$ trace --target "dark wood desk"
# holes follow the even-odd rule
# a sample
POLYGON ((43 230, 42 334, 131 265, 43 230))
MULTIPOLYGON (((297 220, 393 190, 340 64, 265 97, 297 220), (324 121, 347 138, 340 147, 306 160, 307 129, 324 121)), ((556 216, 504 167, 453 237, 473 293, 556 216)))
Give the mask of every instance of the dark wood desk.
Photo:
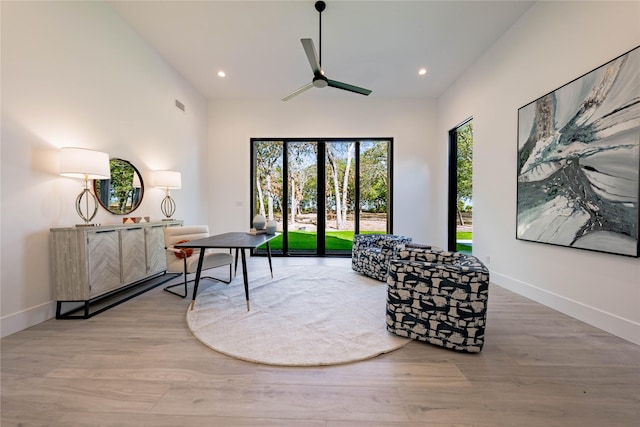
POLYGON ((200 249, 200 253, 197 268, 191 306, 192 310, 197 293, 204 258, 205 250, 211 248, 222 248, 235 249, 235 271, 237 274, 237 268, 238 252, 241 253, 243 276, 247 308, 248 312, 250 308, 247 269, 245 249, 254 249, 266 243, 266 245, 271 275, 273 277, 271 254, 269 243, 270 240, 278 236, 279 234, 270 235, 266 234, 254 235, 244 232, 231 232, 223 234, 216 235, 175 245, 176 248, 195 248, 200 249))

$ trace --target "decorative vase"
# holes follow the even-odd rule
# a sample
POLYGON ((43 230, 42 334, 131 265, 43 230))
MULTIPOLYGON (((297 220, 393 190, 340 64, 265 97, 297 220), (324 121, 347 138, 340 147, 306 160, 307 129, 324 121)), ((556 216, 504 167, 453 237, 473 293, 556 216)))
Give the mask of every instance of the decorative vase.
POLYGON ((278 224, 275 220, 272 220, 268 222, 266 226, 266 233, 270 235, 274 235, 276 232, 278 224))
POLYGON ((266 224, 266 219, 263 215, 258 214, 254 216, 253 221, 253 227, 257 230, 261 230, 265 228, 266 224))

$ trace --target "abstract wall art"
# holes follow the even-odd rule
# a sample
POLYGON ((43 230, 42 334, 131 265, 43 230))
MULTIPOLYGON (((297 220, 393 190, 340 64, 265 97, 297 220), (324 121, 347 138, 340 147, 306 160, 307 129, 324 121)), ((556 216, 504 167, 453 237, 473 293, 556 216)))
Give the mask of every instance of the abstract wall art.
POLYGON ((517 239, 635 257, 639 256, 640 248, 638 232, 640 219, 639 201, 640 195, 640 46, 522 107, 518 111, 517 218, 517 239))

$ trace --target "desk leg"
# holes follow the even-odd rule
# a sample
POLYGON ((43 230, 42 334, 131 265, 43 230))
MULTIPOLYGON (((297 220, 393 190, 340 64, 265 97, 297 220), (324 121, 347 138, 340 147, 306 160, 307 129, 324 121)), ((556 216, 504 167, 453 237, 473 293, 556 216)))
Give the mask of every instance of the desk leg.
POLYGON ((271 274, 271 278, 273 278, 272 262, 271 255, 270 246, 268 241, 266 242, 266 246, 268 257, 269 265, 271 274))
POLYGON ((248 282, 246 259, 245 249, 241 249, 242 264, 245 293, 246 299, 247 311, 250 311, 249 293, 248 282))
POLYGON ((238 262, 239 248, 235 248, 235 264, 234 277, 238 276, 237 275, 237 266, 238 262))
MULTIPOLYGON (((201 248, 200 250, 200 254, 198 262, 196 274, 192 299, 190 310, 193 310, 197 293, 198 288, 200 279, 200 276, 202 268, 205 255, 205 248, 201 248)), ((185 274, 187 274, 186 271, 185 274)))

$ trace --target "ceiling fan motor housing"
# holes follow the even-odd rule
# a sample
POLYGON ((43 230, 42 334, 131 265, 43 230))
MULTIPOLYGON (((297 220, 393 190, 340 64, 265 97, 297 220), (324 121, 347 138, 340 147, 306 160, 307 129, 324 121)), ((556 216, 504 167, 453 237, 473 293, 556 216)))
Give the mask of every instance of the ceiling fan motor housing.
POLYGON ((325 76, 321 75, 316 75, 313 79, 312 83, 314 87, 319 88, 323 88, 327 86, 328 86, 328 80, 325 76))

